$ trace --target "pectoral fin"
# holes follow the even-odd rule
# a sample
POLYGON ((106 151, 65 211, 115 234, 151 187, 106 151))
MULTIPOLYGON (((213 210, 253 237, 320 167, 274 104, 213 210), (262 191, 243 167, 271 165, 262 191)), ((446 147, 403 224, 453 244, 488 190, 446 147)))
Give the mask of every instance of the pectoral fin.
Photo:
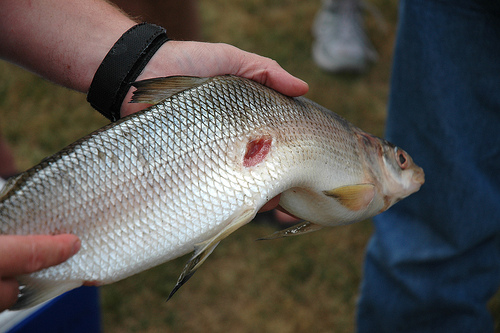
POLYGON ((284 237, 300 235, 308 233, 319 230, 323 228, 323 226, 309 222, 305 221, 283 230, 281 230, 276 232, 272 234, 265 237, 260 238, 257 240, 268 240, 280 238, 284 237))
POLYGON ((234 217, 230 219, 229 224, 220 232, 215 236, 201 243, 195 245, 195 250, 193 255, 184 268, 175 286, 171 292, 167 300, 168 301, 183 284, 188 281, 195 272, 213 251, 220 241, 239 228, 251 221, 256 216, 256 209, 246 207, 233 215, 234 217))
POLYGON ((345 207, 353 211, 358 211, 367 208, 372 201, 375 195, 375 186, 372 184, 358 184, 356 185, 352 185, 340 187, 329 191, 323 191, 324 194, 330 197, 334 198, 341 204, 345 207))

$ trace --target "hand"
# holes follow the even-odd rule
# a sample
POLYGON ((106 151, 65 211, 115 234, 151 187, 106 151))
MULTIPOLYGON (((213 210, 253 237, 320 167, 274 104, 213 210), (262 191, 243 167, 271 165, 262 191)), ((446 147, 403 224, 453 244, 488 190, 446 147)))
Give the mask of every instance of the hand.
POLYGON ((0 235, 0 311, 7 309, 17 301, 19 285, 15 277, 19 275, 32 273, 45 268, 59 264, 65 261, 77 252, 80 248, 80 241, 76 236, 67 234, 53 236, 43 235, 20 236, 16 235, 0 235))
MULTIPOLYGON (((167 41, 152 58, 137 80, 142 80, 150 78, 180 75, 206 77, 228 74, 232 74, 254 80, 289 96, 299 96, 305 94, 308 90, 308 84, 287 72, 274 60, 241 50, 228 44, 178 41, 167 41)), ((122 105, 121 115, 125 116, 146 108, 148 104, 129 104, 134 88, 131 88, 122 105)))
POLYGON ((280 195, 277 196, 273 198, 264 205, 259 211, 259 212, 263 212, 271 210, 277 207, 279 203, 280 199, 280 195))

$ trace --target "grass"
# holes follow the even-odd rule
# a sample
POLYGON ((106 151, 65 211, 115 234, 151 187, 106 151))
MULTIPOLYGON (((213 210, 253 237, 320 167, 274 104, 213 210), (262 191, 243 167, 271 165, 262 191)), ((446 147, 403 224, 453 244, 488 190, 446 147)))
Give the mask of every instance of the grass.
MULTIPOLYGON (((101 288, 102 299, 103 325, 105 332, 256 332, 352 332, 355 328, 355 312, 365 247, 372 232, 372 225, 368 220, 354 225, 338 227, 294 238, 265 241, 254 240, 276 231, 265 223, 266 216, 259 216, 260 223, 251 223, 224 240, 194 276, 169 302, 165 302, 187 259, 183 257, 117 283, 101 288)), ((310 29, 320 1, 278 0, 251 0, 245 1, 214 0, 200 1, 204 40, 228 43, 275 59, 286 69, 311 84, 308 97, 340 114, 368 132, 383 135, 389 84, 390 68, 397 16, 397 3, 387 0, 372 0, 386 18, 388 28, 386 32, 381 31, 372 17, 367 17, 367 29, 379 53, 379 62, 363 76, 334 76, 323 72, 314 65, 310 55, 312 39, 310 29)), ((0 130, 14 149, 17 163, 21 169, 27 168, 78 138, 103 125, 107 122, 85 102, 85 96, 51 84, 14 66, 0 63, 0 130)), ((490 308, 498 324, 500 320, 500 298, 498 294, 490 303, 490 308)))
POLYGON ((224 241, 211 256, 209 260, 169 302, 164 302, 188 257, 178 259, 103 289, 103 313, 108 316, 105 320, 105 330, 110 332, 131 331, 151 331, 162 330, 172 332, 223 332, 227 331, 244 332, 262 331, 267 332, 291 332, 328 331, 335 327, 345 327, 347 332, 353 329, 352 310, 355 306, 356 292, 360 277, 360 267, 354 263, 361 262, 365 240, 370 232, 369 224, 331 230, 321 234, 306 236, 302 238, 255 242, 258 237, 271 233, 273 229, 265 226, 249 224, 224 241), (337 258, 333 263, 331 257, 337 258))

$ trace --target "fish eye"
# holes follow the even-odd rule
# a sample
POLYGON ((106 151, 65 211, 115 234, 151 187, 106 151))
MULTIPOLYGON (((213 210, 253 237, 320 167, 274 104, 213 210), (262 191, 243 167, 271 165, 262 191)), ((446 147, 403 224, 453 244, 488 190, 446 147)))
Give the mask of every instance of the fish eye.
POLYGON ((404 164, 406 163, 406 159, 403 153, 400 153, 398 157, 399 157, 399 162, 400 164, 404 164))
POLYGON ((408 166, 408 157, 407 157, 405 152, 402 150, 398 148, 397 147, 395 151, 396 153, 396 158, 399 165, 401 169, 405 170, 408 166))

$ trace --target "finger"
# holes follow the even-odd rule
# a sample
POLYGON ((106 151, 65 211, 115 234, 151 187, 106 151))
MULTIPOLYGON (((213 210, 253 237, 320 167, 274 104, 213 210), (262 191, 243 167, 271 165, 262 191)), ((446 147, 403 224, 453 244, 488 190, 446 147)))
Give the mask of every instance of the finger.
POLYGON ((278 222, 283 224, 294 223, 295 223, 301 220, 289 213, 280 206, 278 206, 274 213, 275 217, 275 218, 278 222))
POLYGON ((19 290, 19 286, 17 281, 13 278, 9 278, 5 279, 0 279, 0 312, 10 307, 17 301, 19 290))
POLYGON ((292 97, 302 96, 307 92, 309 88, 307 83, 293 76, 287 72, 283 69, 271 68, 267 68, 265 69, 255 70, 250 76, 249 78, 260 83, 265 85, 285 95, 292 97))
MULTIPOLYGON (((258 82, 289 96, 299 96, 305 94, 309 88, 306 83, 285 71, 275 60, 242 50, 232 45, 221 43, 177 42, 168 42, 160 50, 165 52, 170 57, 159 63, 161 66, 169 68, 174 71, 171 75, 181 75, 210 76, 231 74, 247 78, 258 82), (172 56, 176 61, 172 62, 172 56)), ((150 68, 146 67, 147 71, 152 71, 154 72, 155 63, 153 63, 150 68)), ((155 60, 155 55, 151 61, 155 60)), ((146 78, 151 72, 146 74, 146 78)))
POLYGON ((308 91, 309 87, 307 83, 284 70, 276 61, 252 53, 248 53, 248 56, 240 58, 241 60, 239 70, 234 74, 254 80, 286 95, 293 97, 304 95, 308 91))
POLYGON ((277 207, 279 203, 280 199, 280 195, 277 196, 273 198, 264 205, 259 211, 259 212, 263 212, 271 210, 277 207))
POLYGON ((56 236, 44 235, 31 235, 27 236, 9 235, 0 235, 0 277, 6 277, 31 273, 63 262, 76 253, 80 247, 80 240, 74 235, 65 234, 56 236))

